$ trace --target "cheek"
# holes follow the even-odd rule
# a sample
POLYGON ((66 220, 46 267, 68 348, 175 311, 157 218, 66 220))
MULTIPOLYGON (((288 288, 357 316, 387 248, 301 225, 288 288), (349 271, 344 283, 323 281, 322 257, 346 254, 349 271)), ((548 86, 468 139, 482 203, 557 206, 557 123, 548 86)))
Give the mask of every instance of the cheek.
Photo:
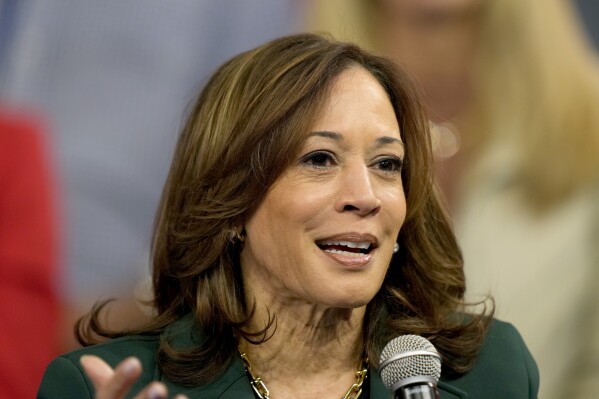
POLYGON ((405 196, 402 188, 391 192, 388 192, 383 201, 383 205, 386 210, 384 213, 388 216, 384 219, 390 221, 390 228, 399 231, 405 220, 407 208, 405 196))
POLYGON ((271 255, 281 252, 286 253, 301 243, 303 233, 322 222, 321 212, 324 207, 324 201, 312 191, 306 190, 298 191, 287 188, 284 190, 280 189, 270 193, 252 216, 246 223, 247 235, 252 237, 252 246, 257 254, 264 251, 269 251, 271 255))
POLYGON ((275 221, 280 224, 284 224, 288 229, 297 229, 303 231, 307 231, 321 226, 332 206, 334 197, 330 185, 324 185, 316 187, 303 187, 303 190, 290 191, 284 203, 279 203, 276 210, 275 221))

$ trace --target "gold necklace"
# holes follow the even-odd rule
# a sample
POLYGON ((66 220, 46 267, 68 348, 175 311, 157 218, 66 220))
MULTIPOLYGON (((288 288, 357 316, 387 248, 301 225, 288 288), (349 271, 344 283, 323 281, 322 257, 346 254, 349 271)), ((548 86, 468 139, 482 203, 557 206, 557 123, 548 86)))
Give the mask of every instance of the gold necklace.
MULTIPOLYGON (((363 389, 362 387, 367 375, 369 365, 368 358, 363 358, 356 372, 356 380, 341 399, 358 399, 362 393, 363 389)), ((255 393, 259 399, 270 399, 270 393, 260 376, 255 376, 251 370, 251 364, 246 354, 242 352, 240 355, 244 365, 245 370, 250 380, 250 383, 255 393)))

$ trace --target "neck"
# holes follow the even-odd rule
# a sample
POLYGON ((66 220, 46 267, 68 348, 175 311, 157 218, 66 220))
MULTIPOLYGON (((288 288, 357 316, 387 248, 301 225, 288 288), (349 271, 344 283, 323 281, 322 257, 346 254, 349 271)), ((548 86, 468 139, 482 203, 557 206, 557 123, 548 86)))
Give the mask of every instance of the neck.
POLYGON ((274 301, 268 301, 268 312, 263 305, 258 305, 251 324, 253 330, 260 331, 267 325, 269 316, 276 316, 275 331, 269 339, 257 345, 241 339, 239 349, 246 354, 251 363, 253 374, 260 376, 270 391, 273 398, 314 397, 341 397, 355 381, 357 369, 363 357, 363 325, 365 308, 351 309, 324 308, 294 301, 274 301))

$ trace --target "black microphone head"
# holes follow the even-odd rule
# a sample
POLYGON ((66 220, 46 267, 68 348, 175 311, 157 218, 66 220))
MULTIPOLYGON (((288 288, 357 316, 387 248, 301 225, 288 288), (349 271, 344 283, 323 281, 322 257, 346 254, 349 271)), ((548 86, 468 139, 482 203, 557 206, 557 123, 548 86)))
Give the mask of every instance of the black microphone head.
POLYGON ((392 391, 396 391, 398 388, 408 384, 419 382, 433 382, 435 385, 441 374, 441 359, 436 349, 431 342, 424 338, 416 335, 404 335, 395 338, 388 343, 382 351, 379 371, 382 380, 386 387, 392 391))

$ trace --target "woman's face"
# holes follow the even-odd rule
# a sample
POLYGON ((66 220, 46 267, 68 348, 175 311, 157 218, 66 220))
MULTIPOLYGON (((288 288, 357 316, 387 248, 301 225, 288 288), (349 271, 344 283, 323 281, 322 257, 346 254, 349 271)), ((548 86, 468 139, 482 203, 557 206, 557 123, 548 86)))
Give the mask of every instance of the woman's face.
POLYGON ((299 301, 333 307, 354 308, 366 305, 380 289, 393 253, 394 245, 406 213, 406 205, 400 170, 404 152, 397 120, 386 92, 370 73, 361 67, 352 67, 338 76, 323 112, 310 131, 307 139, 296 159, 271 188, 257 209, 245 224, 247 237, 241 255, 241 262, 246 288, 251 295, 265 291, 282 300, 299 301))

